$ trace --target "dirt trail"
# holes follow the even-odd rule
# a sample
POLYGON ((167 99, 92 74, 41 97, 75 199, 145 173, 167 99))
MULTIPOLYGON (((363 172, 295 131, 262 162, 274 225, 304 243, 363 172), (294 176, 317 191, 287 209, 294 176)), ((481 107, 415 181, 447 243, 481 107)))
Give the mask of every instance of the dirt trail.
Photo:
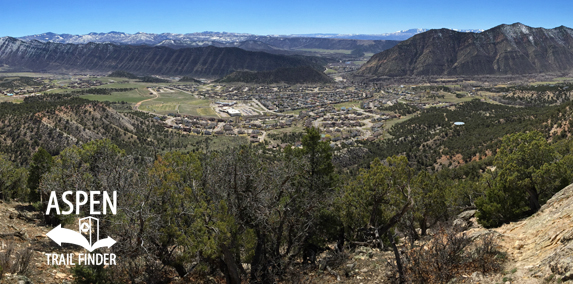
POLYGON ((143 100, 139 102, 134 105, 134 110, 138 110, 139 106, 144 102, 156 99, 159 97, 157 93, 158 92, 156 92, 152 89, 147 89, 156 97, 148 99, 144 100, 143 100))

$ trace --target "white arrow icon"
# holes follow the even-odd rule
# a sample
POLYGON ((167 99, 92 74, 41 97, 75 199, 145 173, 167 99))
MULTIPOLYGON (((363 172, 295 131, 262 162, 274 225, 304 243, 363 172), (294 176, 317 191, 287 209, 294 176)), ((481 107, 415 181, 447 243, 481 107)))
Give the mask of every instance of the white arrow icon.
POLYGON ((96 249, 103 247, 111 247, 117 242, 110 237, 100 240, 95 243, 91 246, 86 238, 80 233, 69 229, 61 228, 61 224, 46 234, 48 237, 61 246, 61 243, 69 243, 81 246, 91 252, 96 249))

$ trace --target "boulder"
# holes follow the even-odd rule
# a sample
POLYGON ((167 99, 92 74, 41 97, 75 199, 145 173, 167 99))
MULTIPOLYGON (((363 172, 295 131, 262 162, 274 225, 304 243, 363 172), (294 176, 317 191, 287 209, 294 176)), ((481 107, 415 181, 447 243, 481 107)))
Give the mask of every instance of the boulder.
POLYGON ((455 221, 454 219, 453 225, 456 229, 460 231, 464 231, 468 229, 470 225, 468 224, 469 222, 462 219, 456 219, 455 221))
POLYGON ((457 216, 458 219, 462 219, 463 220, 468 221, 475 216, 475 214, 477 210, 468 210, 461 213, 457 216))

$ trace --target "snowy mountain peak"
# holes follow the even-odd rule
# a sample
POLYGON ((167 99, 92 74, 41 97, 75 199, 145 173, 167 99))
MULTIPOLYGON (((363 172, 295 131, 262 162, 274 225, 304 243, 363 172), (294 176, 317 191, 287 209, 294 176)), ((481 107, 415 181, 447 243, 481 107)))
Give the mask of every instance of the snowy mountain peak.
MULTIPOLYGON (((101 43, 106 42, 119 44, 138 45, 156 45, 165 44, 166 40, 191 43, 192 42, 211 42, 238 43, 247 40, 255 40, 261 37, 274 37, 285 38, 302 37, 343 39, 366 40, 405 40, 417 34, 427 31, 429 29, 409 29, 393 33, 377 34, 333 34, 327 33, 305 34, 281 35, 262 36, 244 33, 236 33, 207 31, 203 32, 182 34, 166 33, 157 34, 141 32, 131 34, 115 31, 104 33, 91 32, 84 35, 56 34, 51 32, 35 35, 21 37, 19 38, 26 41, 35 40, 46 42, 85 44, 91 42, 101 43)), ((480 32, 483 30, 458 30, 466 32, 480 32)))

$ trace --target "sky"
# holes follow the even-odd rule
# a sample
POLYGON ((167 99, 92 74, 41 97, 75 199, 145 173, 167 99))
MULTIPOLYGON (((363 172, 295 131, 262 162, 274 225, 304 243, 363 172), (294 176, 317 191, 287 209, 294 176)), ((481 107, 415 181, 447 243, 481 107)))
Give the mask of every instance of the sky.
POLYGON ((0 35, 17 37, 48 32, 75 34, 116 31, 130 33, 142 32, 153 33, 189 33, 206 31, 248 33, 262 35, 325 33, 352 34, 381 34, 416 28, 488 29, 498 25, 519 22, 532 27, 554 28, 562 25, 573 28, 573 1, 567 0, 546 1, 532 0, 437 1, 419 0, 365 1, 309 0, 272 1, 236 0, 232 1, 222 0, 137 0, 92 1, 82 0, 67 1, 55 0, 0 0, 2 19, 0 26, 0 35))

